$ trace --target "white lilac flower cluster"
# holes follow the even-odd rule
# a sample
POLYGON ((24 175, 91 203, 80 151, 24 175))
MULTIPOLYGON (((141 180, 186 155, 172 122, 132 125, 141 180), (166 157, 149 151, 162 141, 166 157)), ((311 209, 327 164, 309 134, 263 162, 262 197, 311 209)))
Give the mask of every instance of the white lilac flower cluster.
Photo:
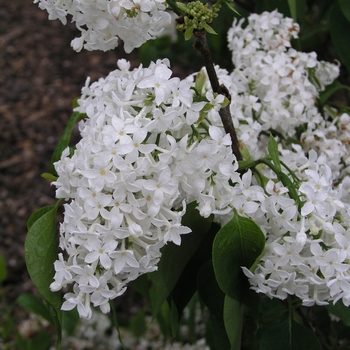
MULTIPOLYGON (((254 158, 264 156, 264 148, 259 145, 259 137, 262 132, 273 130, 285 139, 292 138, 297 138, 297 128, 308 126, 300 140, 308 145, 305 150, 327 148, 327 160, 333 163, 332 170, 339 171, 337 167, 343 157, 347 157, 349 151, 337 136, 330 135, 328 129, 334 127, 334 122, 326 121, 330 114, 325 110, 325 119, 320 113, 315 103, 321 91, 339 75, 339 69, 338 65, 317 60, 316 52, 309 53, 299 52, 291 47, 291 39, 298 37, 299 25, 289 18, 283 18, 282 14, 275 12, 249 15, 247 24, 243 29, 244 19, 234 22, 228 33, 229 47, 232 51, 232 58, 235 68, 231 75, 232 79, 236 86, 235 97, 230 107, 237 127, 239 125, 239 138, 246 144, 254 158), (320 138, 324 139, 321 145, 315 145, 320 138)), ((347 129, 342 138, 346 140, 350 135, 347 129)), ((337 128, 343 132, 344 128, 337 128)))
POLYGON ((215 96, 203 88, 203 96, 194 96, 193 83, 190 79, 182 81, 172 77, 167 60, 159 60, 148 68, 140 67, 131 71, 129 63, 124 60, 118 60, 119 68, 90 86, 86 85, 77 110, 87 115, 87 119, 80 123, 81 139, 71 157, 68 148, 64 151, 60 161, 54 164, 59 177, 54 183, 57 197, 72 200, 65 206, 64 221, 61 225, 60 247, 69 255, 66 261, 61 253, 55 264, 56 275, 50 289, 56 291, 69 284, 73 284, 73 293, 67 293, 62 307, 66 310, 77 306, 80 317, 91 318, 91 303, 105 312, 109 311, 108 301, 123 293, 128 282, 136 279, 139 275, 154 271, 160 256, 160 248, 169 241, 180 245, 182 235, 190 232, 189 228, 182 226, 181 220, 186 210, 186 204, 196 199, 201 214, 206 217, 213 212, 225 211, 231 202, 236 189, 229 185, 229 181, 238 182, 237 163, 231 151, 231 141, 229 135, 225 136, 221 126, 214 126, 221 103, 225 100, 222 96, 215 96), (195 103, 195 97, 203 100, 195 103), (209 123, 201 120, 207 118, 209 123))
POLYGON ((253 219, 262 229, 267 238, 266 249, 255 271, 244 270, 254 290, 272 297, 284 299, 289 295, 296 295, 308 306, 315 304, 322 305, 342 299, 345 305, 350 305, 350 234, 349 177, 345 176, 349 171, 350 116, 345 113, 337 115, 336 111, 328 108, 320 112, 315 103, 319 93, 339 75, 338 65, 318 61, 315 53, 298 52, 291 47, 290 38, 297 38, 299 25, 275 11, 271 13, 253 14, 248 19, 248 25, 243 28, 244 18, 238 24, 236 20, 228 34, 229 43, 235 68, 230 77, 235 84, 231 88, 232 99, 231 110, 239 137, 246 145, 254 159, 265 156, 267 139, 264 132, 273 130, 280 138, 281 161, 289 167, 284 169, 297 192, 300 204, 290 194, 289 190, 270 170, 261 168, 268 181, 263 194, 255 185, 252 194, 261 194, 251 202, 247 212, 245 199, 240 199, 244 204, 238 212, 253 219), (292 148, 284 142, 289 138, 296 140, 292 148), (297 133, 297 127, 305 128, 300 137, 297 133))
POLYGON ((250 16, 248 26, 242 29, 242 22, 235 23, 229 34, 235 68, 231 74, 216 66, 219 79, 230 91, 232 98, 230 108, 238 134, 254 160, 267 154, 267 133, 272 129, 280 138, 280 154, 285 181, 266 166, 255 167, 266 186, 259 185, 251 170, 239 175, 237 162, 231 151, 231 139, 224 133, 218 111, 225 102, 223 96, 214 96, 207 81, 199 83, 191 76, 184 80, 172 78, 168 60, 159 60, 146 68, 140 67, 132 70, 125 60, 118 61, 119 68, 105 78, 83 88, 77 111, 88 116, 80 125, 81 139, 71 157, 68 148, 55 165, 58 176, 56 197, 71 200, 65 207, 65 216, 61 228, 60 246, 67 254, 67 260, 61 255, 55 265, 56 275, 50 289, 57 290, 73 283, 73 293, 66 293, 63 309, 77 307, 81 317, 91 318, 91 303, 105 312, 109 311, 108 301, 123 293, 128 283, 142 274, 154 271, 161 254, 159 249, 168 242, 181 243, 181 235, 191 231, 180 224, 188 203, 196 200, 200 214, 204 217, 214 214, 215 220, 223 225, 232 218, 234 209, 241 215, 252 218, 262 229, 267 239, 266 250, 254 272, 244 269, 254 289, 271 297, 286 298, 289 293, 300 297, 305 305, 321 304, 342 299, 346 305, 350 305, 350 236, 349 177, 343 177, 349 164, 345 153, 350 135, 350 118, 346 113, 338 117, 333 110, 326 114, 333 118, 325 120, 316 107, 316 100, 320 91, 338 75, 338 66, 317 61, 315 54, 299 53, 290 48, 290 38, 297 35, 297 25, 275 12, 250 16), (307 125, 302 145, 285 143, 286 138, 297 138, 296 128, 307 125), (338 157, 333 157, 326 144, 334 142, 338 137, 341 145, 338 157), (317 133, 317 148, 312 145, 310 129, 317 133), (323 127, 327 132, 322 138, 323 127))
POLYGON ((308 125, 307 130, 301 134, 301 142, 305 151, 313 149, 317 151, 318 154, 325 154, 327 163, 331 168, 333 173, 333 178, 335 182, 338 180, 350 175, 350 115, 346 113, 337 114, 333 109, 325 109, 324 114, 326 119, 322 119, 321 122, 316 125, 308 125))
POLYGON ((50 20, 59 19, 63 24, 67 24, 67 15, 71 16, 72 20, 81 32, 81 36, 73 40, 71 44, 74 50, 79 51, 83 48, 89 50, 101 50, 105 51, 113 49, 117 47, 119 38, 124 41, 124 48, 127 53, 140 46, 148 40, 154 39, 160 35, 165 27, 169 26, 171 22, 171 15, 166 10, 167 4, 161 0, 86 0, 82 1, 76 0, 34 0, 34 3, 38 3, 41 9, 47 10, 50 20))
POLYGON ((271 178, 266 185, 266 197, 259 204, 258 210, 249 215, 260 227, 265 234, 267 239, 265 251, 256 269, 251 272, 247 268, 243 268, 250 281, 252 289, 269 296, 284 299, 289 295, 295 295, 300 298, 305 306, 322 305, 342 299, 345 305, 350 305, 350 205, 344 199, 341 185, 335 188, 333 184, 332 172, 326 161, 325 155, 318 157, 315 151, 311 150, 307 158, 300 146, 295 146, 293 150, 281 150, 281 161, 287 164, 292 174, 291 181, 297 179, 296 187, 298 196, 302 203, 300 207, 295 199, 292 199, 288 188, 275 178, 271 178))

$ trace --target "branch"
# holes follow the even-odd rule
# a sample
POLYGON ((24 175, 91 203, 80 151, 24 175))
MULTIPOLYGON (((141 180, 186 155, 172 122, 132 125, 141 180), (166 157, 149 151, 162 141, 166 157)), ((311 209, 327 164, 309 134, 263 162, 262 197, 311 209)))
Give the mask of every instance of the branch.
MULTIPOLYGON (((206 34, 205 30, 195 30, 194 33, 196 40, 194 48, 198 50, 202 56, 213 91, 219 94, 223 94, 230 100, 230 96, 225 86, 219 84, 218 78, 216 73, 211 55, 206 38, 206 34)), ((229 108, 229 105, 219 110, 219 114, 220 116, 226 133, 230 134, 232 142, 232 151, 238 161, 243 159, 239 149, 239 143, 233 123, 229 108)))

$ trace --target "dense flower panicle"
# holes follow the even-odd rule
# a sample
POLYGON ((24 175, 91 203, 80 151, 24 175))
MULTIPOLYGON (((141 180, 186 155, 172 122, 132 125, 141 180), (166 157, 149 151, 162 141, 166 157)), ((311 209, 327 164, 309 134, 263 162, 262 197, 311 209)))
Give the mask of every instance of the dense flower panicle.
POLYGON ((157 0, 114 0, 110 1, 106 0, 86 0, 82 1, 76 0, 34 0, 34 3, 39 3, 39 8, 47 10, 50 20, 59 19, 63 24, 67 24, 67 15, 71 16, 77 27, 81 32, 81 37, 74 39, 71 44, 74 50, 79 51, 83 48, 89 50, 101 50, 105 51, 113 49, 118 46, 118 39, 124 40, 124 48, 127 53, 140 46, 147 41, 155 38, 161 34, 165 28, 170 25, 172 17, 166 10, 167 6, 165 2, 157 0))
POLYGON ((268 296, 284 299, 289 295, 295 295, 301 299, 304 305, 309 306, 316 304, 323 305, 340 300, 346 305, 350 305, 350 273, 349 256, 350 231, 348 228, 350 203, 343 201, 343 189, 341 185, 334 188, 331 169, 327 164, 324 156, 317 157, 316 151, 310 151, 309 156, 304 156, 302 151, 298 146, 293 150, 283 150, 281 160, 286 164, 291 165, 294 175, 298 177, 300 184, 297 188, 297 192, 302 204, 299 211, 296 202, 290 202, 288 191, 284 191, 282 183, 275 183, 270 187, 276 193, 267 197, 260 207, 264 213, 257 221, 266 234, 267 241, 265 251, 257 268, 253 271, 243 268, 244 272, 248 276, 253 289, 268 296))
MULTIPOLYGON (((253 14, 248 17, 248 24, 243 28, 244 19, 239 21, 235 20, 228 34, 229 47, 232 51, 232 58, 235 68, 231 75, 235 90, 235 97, 230 107, 236 127, 240 124, 238 137, 246 144, 254 158, 264 157, 264 147, 259 146, 259 136, 263 130, 275 130, 285 138, 295 138, 297 128, 306 124, 308 128, 307 133, 302 138, 307 144, 307 149, 320 148, 316 141, 307 136, 317 133, 317 138, 321 137, 327 139, 328 144, 321 142, 330 150, 328 160, 338 164, 340 159, 348 153, 336 136, 331 136, 324 131, 333 123, 325 122, 315 103, 320 92, 340 74, 338 65, 317 60, 315 52, 307 53, 299 52, 292 48, 290 40, 298 37, 299 25, 276 11, 270 13, 266 12, 259 15, 253 14), (325 126, 320 128, 320 122, 325 126)), ((325 111, 328 118, 330 112, 325 111)))
MULTIPOLYGON (((338 65, 318 61, 315 53, 298 52, 291 47, 290 38, 297 38, 299 25, 275 11, 270 13, 254 14, 248 17, 248 25, 243 28, 244 18, 240 21, 235 20, 228 34, 229 46, 235 68, 231 75, 232 86, 227 85, 233 97, 230 107, 238 136, 255 160, 267 154, 267 138, 263 133, 273 130, 280 138, 280 158, 287 167, 283 169, 296 190, 299 202, 271 170, 263 167, 260 171, 266 176, 268 181, 263 194, 254 184, 254 178, 248 179, 248 173, 243 176, 244 188, 231 204, 239 214, 252 218, 266 234, 266 250, 254 272, 244 268, 254 290, 272 297, 284 299, 289 295, 296 295, 302 300, 304 305, 325 304, 342 300, 347 307, 350 303, 350 270, 348 250, 350 245, 349 166, 350 115, 343 113, 338 116, 337 111, 329 108, 319 111, 316 102, 320 92, 340 74, 338 65), (292 146, 285 142, 289 137, 297 141, 292 146), (305 130, 298 141, 297 127, 305 130), (253 198, 248 192, 261 195, 253 198)), ((224 224, 233 215, 229 213, 219 219, 224 224)))
POLYGON ((66 294, 63 309, 67 310, 76 307, 82 317, 91 318, 90 304, 100 307, 103 312, 109 311, 108 300, 124 293, 127 283, 142 274, 154 271, 161 255, 160 250, 167 242, 181 243, 181 235, 189 233, 190 229, 181 225, 181 220, 186 211, 186 203, 197 200, 199 212, 206 217, 228 211, 234 193, 238 189, 229 185, 229 181, 237 182, 239 178, 237 171, 238 165, 231 151, 231 139, 224 134, 223 127, 215 123, 222 99, 216 97, 204 87, 198 102, 193 102, 193 82, 172 77, 167 60, 160 60, 146 68, 140 67, 130 71, 128 62, 120 60, 117 69, 105 78, 83 88, 77 111, 88 117, 78 125, 82 138, 71 156, 67 148, 63 153, 60 161, 54 164, 59 178, 53 183, 57 187, 56 196, 71 201, 65 205, 65 214, 61 229, 60 247, 67 252, 68 258, 65 262, 61 255, 55 265, 56 275, 51 287, 55 291, 69 284, 74 284, 73 293, 66 294), (203 127, 199 121, 206 116, 210 124, 203 127))
MULTIPOLYGON (((183 80, 172 78, 168 60, 159 60, 146 68, 141 66, 130 71, 130 62, 118 60, 118 69, 91 85, 88 79, 75 110, 87 116, 78 126, 82 137, 72 155, 67 148, 55 166, 59 178, 54 183, 57 197, 66 199, 64 221, 61 225, 60 247, 67 253, 67 260, 61 254, 55 264, 56 275, 50 289, 56 290, 73 283, 73 292, 66 294, 63 309, 77 308, 81 317, 91 318, 91 303, 105 312, 109 311, 108 301, 124 293, 128 283, 142 274, 155 271, 161 255, 160 250, 168 241, 180 245, 182 235, 190 233, 190 229, 181 224, 188 203, 195 201, 201 215, 206 218, 213 214, 216 222, 224 226, 236 213, 254 220, 266 235, 266 249, 254 272, 243 268, 254 290, 283 300, 289 295, 297 295, 305 305, 322 304, 340 300, 350 306, 350 203, 349 150, 350 115, 332 109, 318 110, 316 102, 320 92, 338 76, 339 66, 317 61, 316 54, 298 52, 291 48, 290 39, 298 34, 299 25, 275 12, 249 16, 246 28, 242 28, 243 21, 235 22, 229 33, 229 42, 236 68, 230 73, 216 66, 219 82, 229 89, 232 99, 230 107, 238 137, 253 160, 267 155, 268 132, 278 135, 280 160, 284 177, 259 164, 259 181, 255 178, 256 170, 247 170, 243 175, 238 172, 238 163, 232 153, 230 136, 225 134, 218 111, 225 102, 223 97, 212 93, 209 81, 196 84, 194 74, 183 80)), ((207 74, 204 68, 199 74, 207 74)))
POLYGON ((334 181, 341 179, 345 176, 350 174, 350 170, 349 166, 350 162, 350 142, 350 118, 349 114, 345 113, 338 115, 334 110, 324 110, 325 119, 316 125, 308 125, 307 130, 301 134, 301 141, 303 145, 303 149, 307 151, 312 149, 316 150, 319 154, 323 154, 326 158, 327 164, 332 168, 334 181))

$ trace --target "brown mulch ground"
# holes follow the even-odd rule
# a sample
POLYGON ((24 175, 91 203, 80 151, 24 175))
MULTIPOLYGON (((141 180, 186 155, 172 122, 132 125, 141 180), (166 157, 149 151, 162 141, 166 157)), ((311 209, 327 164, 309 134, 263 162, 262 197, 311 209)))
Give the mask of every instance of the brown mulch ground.
POLYGON ((4 256, 9 274, 3 284, 7 302, 12 303, 20 294, 34 291, 26 270, 23 247, 26 234, 26 222, 31 213, 40 207, 55 203, 54 191, 46 180, 39 176, 48 170, 48 164, 56 144, 71 113, 71 104, 73 99, 78 96, 87 76, 94 80, 106 75, 115 68, 117 59, 123 57, 129 59, 136 67, 136 53, 128 56, 121 50, 106 52, 87 52, 75 53, 70 47, 70 42, 78 33, 73 24, 64 26, 58 21, 49 21, 47 12, 40 10, 33 0, 0 0, 0 254, 4 256))

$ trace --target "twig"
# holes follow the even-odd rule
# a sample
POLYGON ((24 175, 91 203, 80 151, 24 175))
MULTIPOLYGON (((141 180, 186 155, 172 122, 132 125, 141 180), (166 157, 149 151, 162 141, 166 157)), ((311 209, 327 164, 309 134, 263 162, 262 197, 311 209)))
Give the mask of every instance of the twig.
MULTIPOLYGON (((219 94, 223 94, 230 100, 230 96, 225 86, 219 84, 218 78, 216 73, 211 55, 206 38, 206 34, 205 30, 195 30, 194 33, 196 40, 194 48, 198 50, 202 56, 213 91, 219 94)), ((229 108, 229 105, 219 110, 219 114, 221 118, 226 133, 230 134, 232 142, 232 151, 238 161, 243 159, 239 149, 239 143, 233 123, 229 108)))

